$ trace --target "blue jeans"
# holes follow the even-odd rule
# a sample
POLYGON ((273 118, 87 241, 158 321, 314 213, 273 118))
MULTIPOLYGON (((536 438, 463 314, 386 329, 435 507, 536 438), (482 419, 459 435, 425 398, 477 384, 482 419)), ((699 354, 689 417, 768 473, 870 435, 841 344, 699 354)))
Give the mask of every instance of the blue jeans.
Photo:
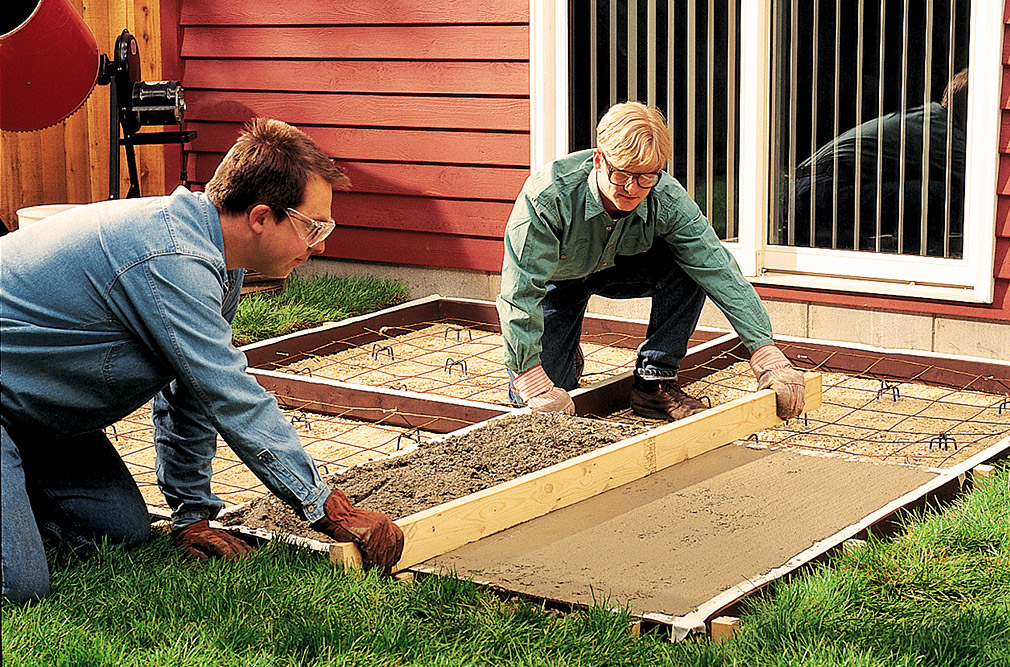
MULTIPOLYGON (((689 338, 696 327, 705 301, 705 293, 680 267, 666 243, 658 239, 652 248, 644 253, 632 256, 617 256, 614 266, 578 279, 548 282, 542 305, 544 316, 544 330, 541 340, 541 363, 545 372, 555 385, 566 390, 578 388, 578 380, 575 375, 575 358, 587 305, 592 294, 615 299, 652 297, 651 312, 645 340, 639 348, 634 374, 646 380, 676 379, 681 359, 686 355, 689 338)), ((509 382, 509 398, 520 406, 524 403, 509 382)))
POLYGON ((145 502, 122 460, 105 435, 101 431, 31 443, 27 448, 18 445, 34 438, 30 433, 19 433, 7 422, 0 426, 2 514, 2 595, 10 601, 27 602, 39 599, 49 592, 50 580, 43 540, 61 542, 74 546, 94 543, 104 539, 116 546, 133 546, 150 535, 150 524, 145 502))

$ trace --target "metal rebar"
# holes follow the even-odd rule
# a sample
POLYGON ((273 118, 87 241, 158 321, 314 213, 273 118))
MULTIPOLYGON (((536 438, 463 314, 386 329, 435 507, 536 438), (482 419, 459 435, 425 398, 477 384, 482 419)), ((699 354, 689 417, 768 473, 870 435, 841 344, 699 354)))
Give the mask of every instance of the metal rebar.
POLYGON ((395 358, 392 346, 388 345, 380 347, 379 343, 374 343, 371 351, 371 355, 372 359, 377 359, 378 355, 383 352, 387 353, 388 357, 392 360, 395 358))
POLYGON ((447 358, 444 367, 447 374, 451 376, 453 367, 459 367, 461 370, 463 375, 468 375, 467 367, 465 358, 457 361, 451 358, 447 358))

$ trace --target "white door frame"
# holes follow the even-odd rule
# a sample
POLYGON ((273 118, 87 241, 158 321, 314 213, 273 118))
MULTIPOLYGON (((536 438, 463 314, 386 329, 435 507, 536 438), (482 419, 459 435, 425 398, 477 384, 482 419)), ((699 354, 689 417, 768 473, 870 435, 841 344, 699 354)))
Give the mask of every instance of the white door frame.
POLYGON ((569 120, 568 47, 569 39, 568 2, 564 0, 530 0, 530 91, 531 171, 535 171, 547 163, 569 153, 569 120))

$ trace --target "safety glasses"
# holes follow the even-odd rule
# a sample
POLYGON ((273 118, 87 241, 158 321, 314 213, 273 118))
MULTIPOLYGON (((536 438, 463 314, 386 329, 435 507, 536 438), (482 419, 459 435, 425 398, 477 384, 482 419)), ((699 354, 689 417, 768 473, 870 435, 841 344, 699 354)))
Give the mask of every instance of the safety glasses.
POLYGON ((336 224, 332 218, 325 220, 317 220, 305 215, 293 208, 286 208, 284 209, 296 232, 301 239, 310 247, 314 246, 326 239, 332 232, 335 228, 336 224))

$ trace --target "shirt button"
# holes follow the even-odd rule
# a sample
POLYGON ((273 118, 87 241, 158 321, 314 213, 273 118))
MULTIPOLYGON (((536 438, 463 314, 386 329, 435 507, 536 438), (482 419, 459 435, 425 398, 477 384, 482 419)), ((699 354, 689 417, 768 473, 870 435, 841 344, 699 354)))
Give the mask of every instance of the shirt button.
POLYGON ((603 266, 607 266, 609 264, 605 262, 604 264, 603 262, 603 266))
POLYGON ((610 226, 606 227, 607 232, 608 231, 610 231, 614 228, 611 226, 610 226))
POLYGON ((566 255, 562 254, 559 256, 563 259, 566 258, 566 255))
POLYGON ((314 504, 310 504, 307 508, 310 513, 315 511, 316 507, 314 504))

